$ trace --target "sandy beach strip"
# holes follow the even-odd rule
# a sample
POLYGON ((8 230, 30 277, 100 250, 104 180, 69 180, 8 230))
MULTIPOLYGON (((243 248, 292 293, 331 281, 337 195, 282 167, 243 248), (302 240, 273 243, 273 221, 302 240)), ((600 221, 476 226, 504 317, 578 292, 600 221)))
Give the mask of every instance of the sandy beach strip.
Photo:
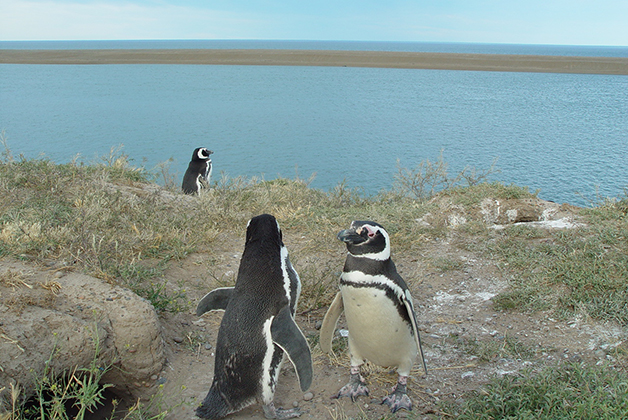
POLYGON ((481 54, 405 52, 370 51, 306 50, 270 49, 86 49, 64 50, 22 50, 0 49, 0 63, 9 64, 80 64, 88 65, 107 64, 186 64, 209 65, 263 65, 286 66, 321 66, 455 70, 599 74, 628 75, 628 58, 620 57, 589 57, 567 56, 481 54))

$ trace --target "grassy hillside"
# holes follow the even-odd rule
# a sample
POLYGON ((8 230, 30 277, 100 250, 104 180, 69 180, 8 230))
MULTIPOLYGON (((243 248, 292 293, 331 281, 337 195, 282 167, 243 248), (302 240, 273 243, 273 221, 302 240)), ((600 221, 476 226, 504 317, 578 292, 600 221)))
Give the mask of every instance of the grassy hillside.
MULTIPOLYGON (((435 239, 446 238, 462 249, 469 249, 499 264, 504 276, 512 280, 507 291, 492 299, 496 310, 521 312, 548 311, 555 317, 564 319, 577 315, 628 327, 628 197, 606 200, 585 209, 570 209, 581 225, 569 230, 549 230, 523 224, 494 229, 482 219, 480 207, 483 200, 524 200, 536 197, 524 187, 483 182, 483 174, 449 179, 446 172, 439 175, 441 192, 429 187, 427 175, 436 173, 435 166, 420 166, 412 170, 401 170, 394 189, 369 197, 340 185, 327 192, 309 188, 307 181, 286 179, 265 180, 221 177, 212 188, 195 197, 182 195, 176 186, 161 188, 154 183, 156 176, 131 166, 124 155, 114 155, 88 165, 78 162, 58 164, 42 159, 14 159, 7 151, 0 166, 0 257, 18 258, 36 264, 59 264, 129 288, 150 300, 158 311, 181 311, 190 307, 184 288, 170 289, 158 279, 169 265, 197 252, 211 255, 216 245, 227 240, 242 242, 247 221, 254 215, 269 212, 277 217, 286 238, 306 238, 299 250, 290 249, 293 260, 332 253, 339 248, 334 236, 354 218, 374 220, 385 226, 391 235, 395 256, 418 256, 435 239), (452 208, 465 216, 465 223, 453 229, 446 218, 452 208), (431 223, 421 223, 429 214, 431 223)), ((626 349, 618 347, 613 370, 584 364, 569 368, 563 376, 546 370, 526 372, 514 380, 500 379, 468 400, 467 405, 443 409, 462 418, 586 418, 588 413, 610 413, 587 418, 620 418, 627 413, 626 349), (551 390, 569 389, 555 398, 576 402, 585 397, 589 404, 572 413, 568 403, 562 412, 550 411, 549 417, 536 417, 545 410, 532 384, 541 382, 551 390)), ((336 291, 334 276, 321 276, 320 282, 305 280, 300 308, 303 312, 328 305, 336 291)), ((436 259, 428 262, 444 271, 455 268, 456 262, 436 259)), ((301 277, 311 279, 306 265, 301 277)))

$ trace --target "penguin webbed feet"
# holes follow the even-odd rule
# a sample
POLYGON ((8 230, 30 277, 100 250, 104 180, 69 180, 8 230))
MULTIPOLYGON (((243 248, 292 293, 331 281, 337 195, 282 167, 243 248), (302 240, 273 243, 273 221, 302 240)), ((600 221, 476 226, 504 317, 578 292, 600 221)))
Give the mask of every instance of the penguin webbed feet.
POLYGON ((383 399, 381 404, 385 404, 389 406, 392 413, 394 413, 401 409, 412 410, 412 402, 407 393, 407 384, 406 386, 407 377, 400 377, 397 383, 390 394, 383 399))
POLYGON ((364 380, 359 373, 351 373, 349 382, 338 391, 332 398, 337 399, 343 397, 350 397, 352 402, 355 402, 356 398, 360 396, 369 396, 369 391, 364 380))
POLYGON ((263 406, 265 418, 270 419, 280 419, 278 420, 289 419, 299 417, 302 413, 298 407, 292 409, 288 409, 276 408, 273 402, 269 404, 263 406))

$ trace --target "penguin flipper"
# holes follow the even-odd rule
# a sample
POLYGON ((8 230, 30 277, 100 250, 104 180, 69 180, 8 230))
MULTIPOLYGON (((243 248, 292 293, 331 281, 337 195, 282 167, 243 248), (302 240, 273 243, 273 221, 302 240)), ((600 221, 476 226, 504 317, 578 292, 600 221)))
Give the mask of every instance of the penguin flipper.
POLYGON ((200 316, 206 312, 210 311, 219 310, 224 310, 229 302, 234 288, 232 287, 226 287, 222 288, 218 288, 206 294, 199 302, 196 309, 196 315, 200 316))
POLYGON ((325 316, 321 327, 319 344, 324 353, 331 353, 333 336, 338 320, 344 309, 341 292, 338 292, 328 310, 325 316))
POLYGON ((421 357, 423 369, 427 376, 427 369, 422 348, 422 344, 417 324, 415 311, 413 305, 412 298, 407 290, 406 292, 406 296, 403 302, 410 317, 416 343, 421 357))
POLYGON ((301 389, 304 393, 310 387, 313 376, 313 371, 311 353, 309 346, 305 337, 293 319, 289 306, 284 306, 274 318, 271 324, 271 336, 274 343, 281 347, 288 356, 295 368, 299 381, 301 389))

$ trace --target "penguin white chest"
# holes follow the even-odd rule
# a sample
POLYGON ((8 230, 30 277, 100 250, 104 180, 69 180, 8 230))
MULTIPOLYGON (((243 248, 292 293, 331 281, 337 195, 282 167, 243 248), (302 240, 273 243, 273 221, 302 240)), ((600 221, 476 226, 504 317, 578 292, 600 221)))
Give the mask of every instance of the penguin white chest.
POLYGON ((412 365, 418 351, 411 326, 401 315, 397 304, 386 295, 386 291, 376 287, 365 287, 346 285, 342 285, 341 289, 346 319, 349 331, 350 349, 353 356, 359 359, 366 359, 381 366, 397 366, 409 369, 408 365, 412 365))

